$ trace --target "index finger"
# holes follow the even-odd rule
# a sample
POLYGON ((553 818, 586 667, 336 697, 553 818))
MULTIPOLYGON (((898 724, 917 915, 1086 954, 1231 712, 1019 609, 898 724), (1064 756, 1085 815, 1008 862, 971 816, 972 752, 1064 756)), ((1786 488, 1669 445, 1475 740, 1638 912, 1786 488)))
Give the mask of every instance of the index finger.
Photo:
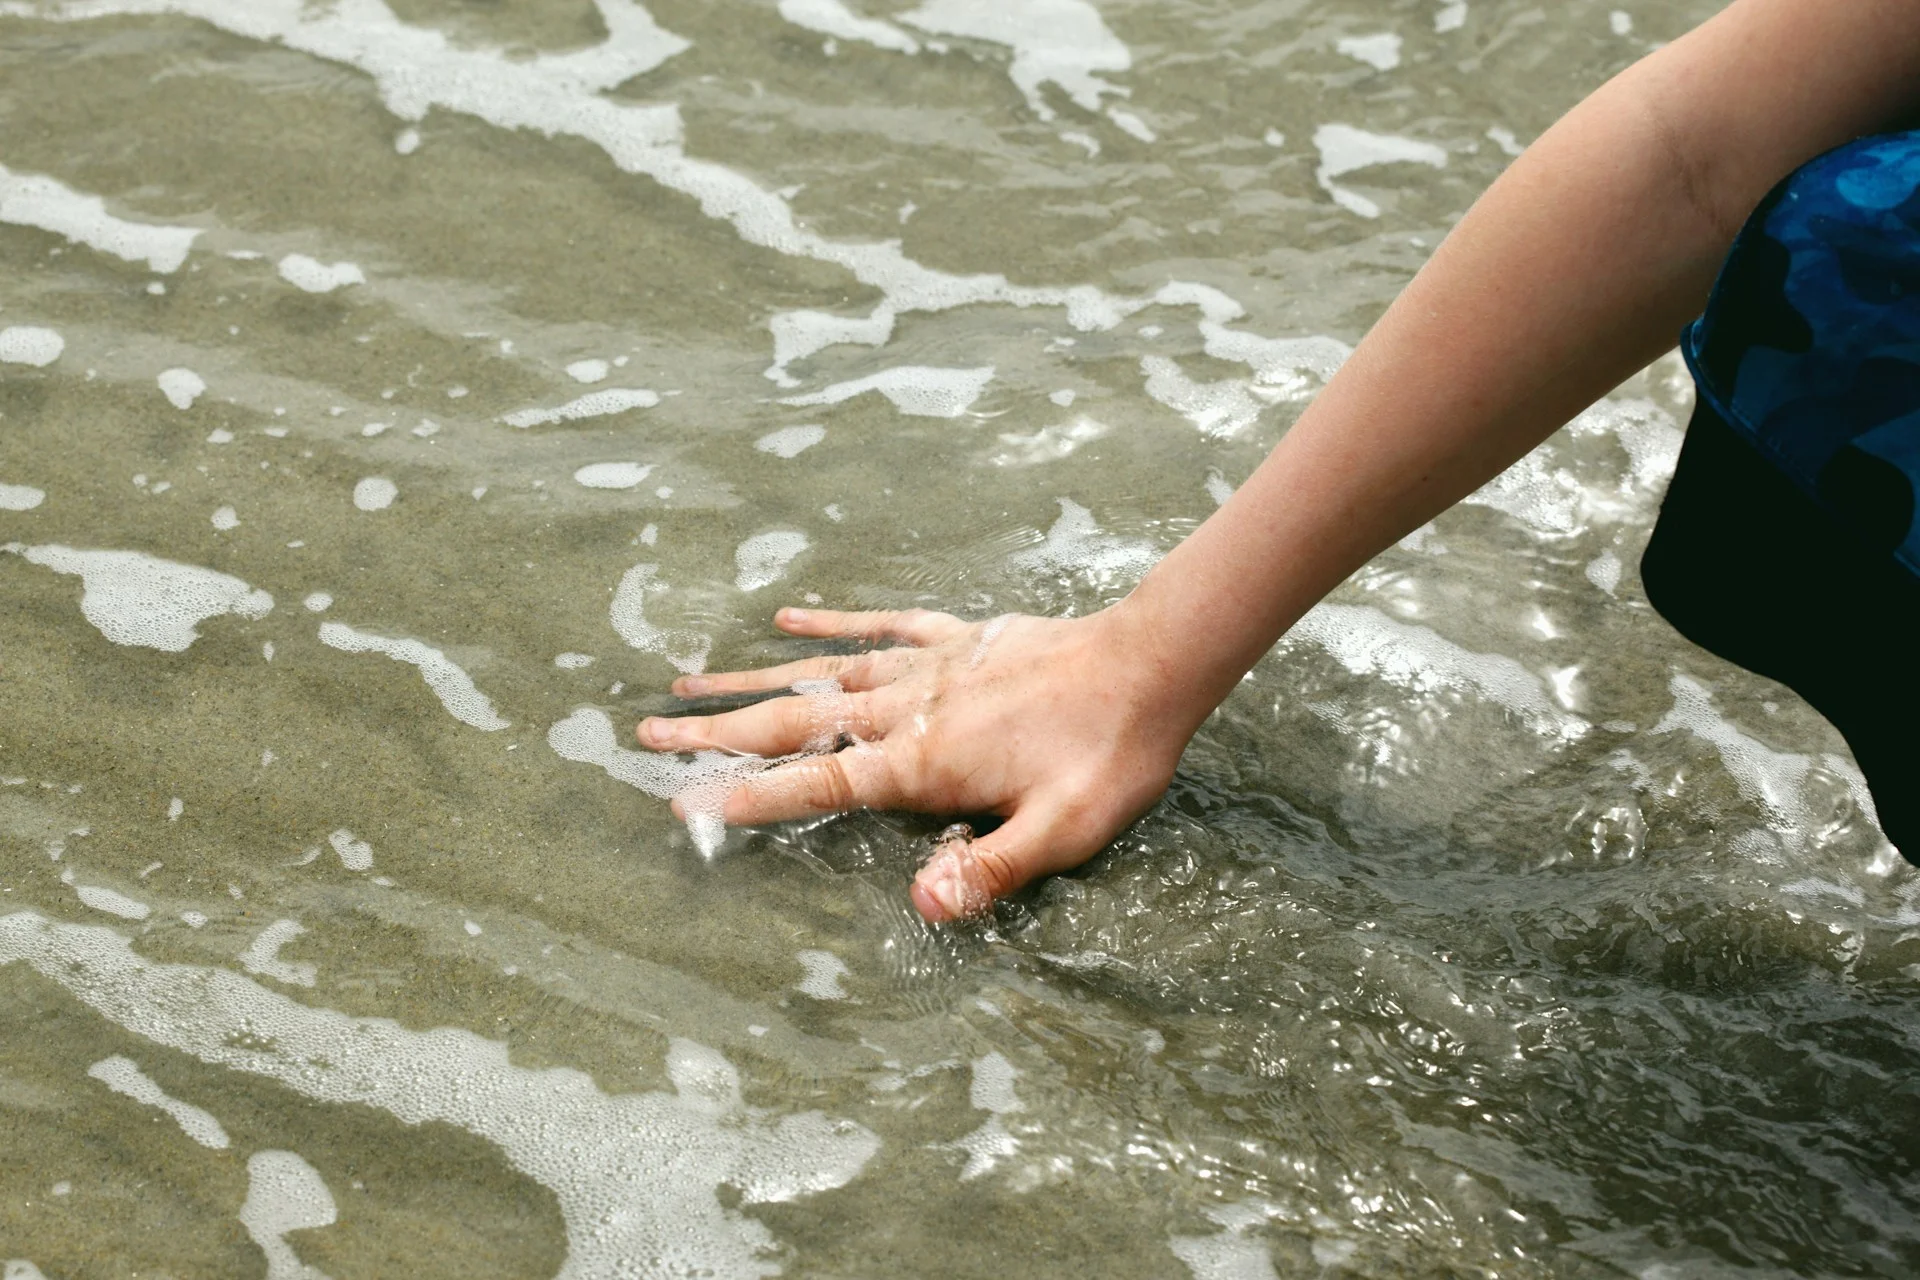
POLYGON ((844 638, 874 641, 895 640, 922 647, 937 644, 964 634, 970 625, 951 614, 917 608, 901 611, 844 612, 828 610, 784 608, 775 615, 775 625, 790 634, 823 638, 844 638))

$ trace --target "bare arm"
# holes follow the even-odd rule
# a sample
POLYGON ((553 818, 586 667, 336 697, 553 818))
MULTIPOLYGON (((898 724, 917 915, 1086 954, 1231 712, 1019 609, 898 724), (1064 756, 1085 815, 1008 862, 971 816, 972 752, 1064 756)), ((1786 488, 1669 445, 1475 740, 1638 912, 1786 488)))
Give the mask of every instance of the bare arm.
POLYGON ((1766 191, 1807 158, 1859 135, 1888 127, 1920 104, 1920 6, 1905 0, 1740 0, 1718 17, 1617 76, 1558 122, 1485 193, 1279 446, 1226 506, 1154 570, 1128 603, 1150 634, 1170 700, 1210 710, 1288 627, 1346 576, 1413 529, 1468 495, 1626 377, 1672 346, 1683 324, 1698 314, 1735 232, 1766 191), (1209 618, 1204 646, 1182 619, 1209 618))
POLYGON ((644 746, 675 751, 708 745, 777 756, 844 731, 854 744, 762 773, 727 799, 728 822, 756 822, 863 807, 999 814, 1007 820, 988 836, 947 846, 918 874, 912 896, 929 920, 966 914, 1038 877, 1088 859, 1163 792, 1189 737, 1247 669, 1314 603, 1367 560, 1478 487, 1670 344, 1702 306, 1719 263, 1747 213, 1773 184, 1811 156, 1860 134, 1896 126, 1920 109, 1920 0, 1737 0, 1716 18, 1615 78, 1558 122, 1484 194, 1273 453, 1229 502, 1151 572, 1126 601, 1086 620, 1019 619, 997 631, 939 614, 857 615, 785 609, 776 621, 792 634, 903 640, 905 648, 677 682, 682 695, 780 689, 796 680, 835 677, 846 691, 823 726, 819 698, 783 697, 723 716, 646 720, 638 731, 644 746))

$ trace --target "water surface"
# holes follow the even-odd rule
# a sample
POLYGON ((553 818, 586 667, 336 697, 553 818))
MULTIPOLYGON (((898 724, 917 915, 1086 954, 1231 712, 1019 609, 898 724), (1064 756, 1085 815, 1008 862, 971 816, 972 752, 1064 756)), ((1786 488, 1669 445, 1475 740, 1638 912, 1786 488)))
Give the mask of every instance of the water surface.
POLYGON ((1901 1276, 1920 1270, 1920 882, 1884 843, 1840 738, 1789 692, 1686 645, 1649 612, 1635 570, 1691 401, 1678 361, 1659 361, 1479 495, 1360 572, 1263 662, 1195 739, 1171 794, 1100 859, 1005 905, 989 927, 928 930, 905 899, 935 821, 873 814, 731 834, 706 854, 623 746, 678 669, 742 667, 811 651, 770 631, 781 603, 1082 614, 1118 597, 1250 471, 1477 193, 1579 95, 1716 6, 1269 0, 649 0, 68 0, 0 9, 0 1111, 0 1254, 11 1276, 837 1276, 1901 1276))

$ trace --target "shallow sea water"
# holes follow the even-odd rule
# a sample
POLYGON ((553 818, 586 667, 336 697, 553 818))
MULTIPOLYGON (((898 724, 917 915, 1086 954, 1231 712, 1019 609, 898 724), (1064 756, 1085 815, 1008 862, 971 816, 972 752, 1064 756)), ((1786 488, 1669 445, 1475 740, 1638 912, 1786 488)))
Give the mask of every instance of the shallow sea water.
POLYGON ((1905 1276, 1920 1271, 1920 882, 1881 837, 1840 738, 1790 693, 1686 645, 1648 611, 1635 569, 1690 403, 1678 361, 1662 359, 1475 498, 1356 575, 1259 666, 1194 741, 1172 793, 1102 857, 1003 906, 990 926, 928 930, 904 892, 937 821, 876 814, 729 834, 707 853, 656 795, 694 774, 638 767, 624 746, 678 669, 730 669, 820 650, 771 633, 780 603, 1082 613, 1116 598, 1253 467, 1479 190, 1581 93, 1716 7, 1515 0, 782 0, 11 0, 0 4, 0 1205, 0 1264, 15 1277, 358 1276, 1905 1276))

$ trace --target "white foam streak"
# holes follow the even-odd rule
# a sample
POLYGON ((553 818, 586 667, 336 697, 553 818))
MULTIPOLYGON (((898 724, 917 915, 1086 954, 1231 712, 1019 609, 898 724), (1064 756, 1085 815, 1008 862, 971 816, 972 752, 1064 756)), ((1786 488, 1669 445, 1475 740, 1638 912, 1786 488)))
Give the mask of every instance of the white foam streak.
POLYGON ((367 278, 358 266, 350 262, 339 262, 329 265, 302 254, 289 254, 278 262, 278 274, 285 280, 306 292, 319 294, 326 293, 351 285, 364 284, 367 278))
POLYGON ((1098 588, 1135 581, 1159 559, 1159 552, 1148 542, 1123 539, 1101 531, 1089 510, 1068 498, 1057 498, 1061 514, 1048 531, 1041 544, 1009 557, 1013 565, 1029 571, 1083 576, 1098 588))
POLYGON ((619 414, 638 408, 652 408, 660 403, 659 394, 645 389, 622 389, 614 388, 588 393, 564 404, 550 408, 530 408, 505 415, 502 420, 509 425, 522 429, 619 414))
POLYGON ((1376 134, 1340 123, 1329 123, 1316 129, 1313 140, 1322 158, 1315 178, 1340 206, 1365 218, 1377 218, 1381 211, 1375 202, 1334 183, 1334 179, 1365 168, 1394 163, 1415 163, 1443 169, 1447 164, 1447 153, 1436 145, 1393 135, 1376 134))
POLYGON ((797 26, 834 38, 869 44, 879 48, 911 55, 919 52, 919 44, 907 33, 887 22, 860 17, 849 10, 841 0, 780 0, 779 11, 783 19, 797 26))
POLYGON ((869 392, 877 392, 889 400, 903 415, 956 418, 968 411, 995 375, 995 368, 943 368, 924 366, 901 366, 856 380, 834 384, 819 392, 783 399, 781 403, 792 406, 825 406, 839 404, 869 392))
POLYGON ((144 920, 150 915, 151 909, 147 904, 121 894, 116 891, 100 886, 75 884, 74 889, 81 902, 89 908, 130 920, 144 920))
POLYGON ((653 465, 631 462, 606 462, 583 466, 574 472, 574 481, 584 487, 605 490, 628 490, 638 487, 653 471, 653 465))
POLYGON ((0 510, 21 512, 37 509, 44 501, 47 495, 44 491, 31 486, 0 483, 0 510))
POLYGON ((390 638, 363 632, 342 623, 322 623, 318 636, 324 644, 347 653, 381 653, 396 661, 415 666, 430 689, 448 712, 461 722, 484 731, 497 731, 510 727, 510 723, 499 716, 490 700, 478 690, 470 676, 441 652, 417 640, 390 638))
POLYGON ((337 1207, 321 1176, 305 1161, 291 1151, 267 1150, 255 1153, 248 1161, 249 1189, 238 1218, 267 1259, 267 1280, 328 1280, 323 1273, 302 1263, 285 1237, 289 1232, 330 1226, 337 1220, 337 1207))
POLYGON ((166 399, 178 409, 184 410, 190 409, 199 396, 207 390, 206 382, 193 370, 177 367, 165 370, 157 376, 156 383, 166 399))
POLYGON ((623 748, 606 713, 594 708, 581 708, 549 729, 548 745, 565 760, 597 766, 613 778, 663 800, 680 800, 690 833, 703 857, 711 857, 725 836, 722 814, 726 797, 745 779, 773 764, 764 758, 711 751, 696 752, 690 760, 671 754, 645 752, 623 748))
POLYGON ((279 958, 279 950, 307 931, 296 921, 283 919, 264 927, 237 958, 246 971, 293 985, 315 987, 317 980, 317 967, 311 963, 285 961, 279 958))
POLYGON ((693 674, 702 671, 712 642, 709 636, 689 630, 660 628, 648 622, 645 616, 645 598, 649 593, 667 590, 666 583, 659 581, 657 564, 640 564, 627 571, 619 583, 610 607, 610 620, 614 630, 632 648, 661 654, 682 673, 693 674))
MULTIPOLYGON (((785 255, 838 265, 884 296, 888 315, 989 303, 1065 308, 1069 324, 1083 330, 1110 328, 1154 301, 1186 306, 1202 286, 1171 284, 1152 298, 1121 298, 1091 286, 1018 287, 999 274, 956 275, 930 269, 905 256, 897 241, 839 243, 802 229, 786 199, 723 165, 686 156, 678 108, 593 96, 656 65, 687 44, 654 26, 641 7, 624 0, 597 0, 612 37, 606 44, 580 53, 518 60, 499 50, 454 47, 442 32, 401 22, 381 0, 344 0, 324 8, 290 0, 70 0, 35 13, 54 20, 169 14, 196 18, 235 35, 265 41, 358 69, 373 78, 385 105, 405 122, 419 122, 431 108, 471 116, 503 129, 579 138, 601 149, 620 170, 646 176, 697 201, 704 215, 727 222, 745 242, 785 255)), ((1083 0, 1027 0, 1016 7, 973 0, 939 0, 914 12, 923 29, 938 27, 1012 45, 1018 77, 1034 86, 1055 82, 1083 105, 1120 90, 1095 78, 1095 71, 1124 69, 1131 57, 1083 0)))
POLYGON ((156 273, 171 274, 182 265, 199 233, 199 229, 154 225, 128 221, 107 213, 100 197, 78 193, 51 177, 13 172, 0 165, 0 223, 31 227, 61 235, 70 241, 131 262, 143 262, 156 273))
POLYGON ((1584 736, 1591 725, 1556 705, 1542 680, 1510 656, 1472 652, 1426 628, 1398 622, 1372 607, 1322 604, 1309 611, 1288 633, 1288 639, 1317 644, 1354 675, 1371 675, 1417 694, 1449 689, 1471 692, 1510 711, 1537 733, 1570 742, 1584 736))
POLYGON ((215 1117, 206 1111, 172 1097, 142 1072, 136 1063, 124 1056, 113 1056, 94 1063, 86 1073, 117 1093, 159 1110, 173 1118, 187 1136, 204 1147, 217 1150, 229 1148, 230 1139, 215 1117))
POLYGON ((750 537, 736 549, 736 589, 745 592, 755 591, 783 578, 790 562, 809 548, 811 542, 803 532, 789 530, 776 530, 750 537))
POLYGON ((256 620, 271 612, 274 598, 237 578, 202 567, 180 564, 138 552, 114 550, 78 550, 59 545, 31 546, 13 543, 0 548, 58 573, 82 577, 82 615, 113 643, 177 652, 186 650, 198 636, 197 624, 228 613, 256 620))
POLYGON ((1040 120, 1053 120, 1055 113, 1046 101, 1041 87, 1050 83, 1060 88, 1078 107, 1091 112, 1101 112, 1105 95, 1125 95, 1127 91, 1100 78, 1102 73, 1119 73, 1132 69, 1131 53, 1105 24, 1096 8, 1082 0, 927 0, 920 7, 899 16, 900 21, 929 33, 981 40, 1007 46, 1014 56, 1008 73, 1040 120))
POLYGON ((0 330, 0 363, 20 364, 38 368, 47 366, 59 358, 65 349, 65 341, 59 333, 51 329, 37 326, 11 326, 0 330))
POLYGON ((355 1017, 298 1003, 226 969, 149 962, 109 929, 56 924, 27 911, 0 917, 0 963, 25 962, 118 1026, 206 1062, 266 1078, 322 1103, 373 1107, 409 1125, 448 1123, 496 1144, 514 1167, 553 1191, 567 1230, 568 1254, 556 1280, 581 1280, 619 1273, 629 1259, 661 1259, 634 1274, 655 1276, 703 1270, 720 1280, 766 1276, 775 1239, 759 1221, 721 1206, 717 1187, 730 1184, 747 1204, 789 1200, 843 1186, 855 1177, 880 1146, 870 1130, 814 1112, 778 1117, 742 1103, 738 1076, 719 1053, 683 1039, 671 1042, 666 1063, 675 1091, 609 1096, 578 1070, 518 1068, 504 1045, 452 1027, 416 1032, 387 1019, 355 1017))
MULTIPOLYGON (((1705 686, 1685 675, 1676 674, 1669 683, 1674 705, 1650 731, 1656 735, 1685 730, 1713 745, 1742 795, 1760 806, 1776 829, 1793 834, 1807 834, 1818 824, 1805 796, 1805 785, 1816 763, 1807 755, 1773 750, 1719 715, 1705 686)), ((1820 765, 1844 781, 1858 810, 1877 826, 1877 813, 1863 774, 1846 758, 1830 753, 1823 756, 1820 765)))
POLYGON ((791 459, 820 442, 826 435, 826 427, 816 424, 809 424, 782 428, 761 437, 755 441, 755 450, 785 459, 791 459))

